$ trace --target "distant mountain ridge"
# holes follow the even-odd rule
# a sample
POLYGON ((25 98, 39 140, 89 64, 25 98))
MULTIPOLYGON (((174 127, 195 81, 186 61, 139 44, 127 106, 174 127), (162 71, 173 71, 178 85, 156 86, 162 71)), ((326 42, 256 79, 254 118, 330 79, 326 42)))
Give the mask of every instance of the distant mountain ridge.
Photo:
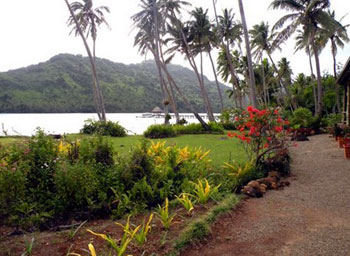
MULTIPOLYGON (((92 80, 88 58, 80 55, 60 54, 45 62, 6 72, 0 73, 0 113, 84 113, 95 112, 92 93, 92 80)), ((96 65, 105 101, 106 111, 112 113, 127 113, 146 112, 150 111, 156 106, 162 107, 159 80, 155 63, 151 61, 146 61, 142 63, 127 65, 113 62, 109 60, 97 58, 96 65)), ((169 65, 169 70, 180 88, 189 100, 199 112, 205 112, 198 85, 194 72, 179 65, 169 65)), ((215 82, 210 82, 205 76, 205 83, 214 112, 218 112, 221 108, 215 82)), ((177 95, 176 99, 180 113, 189 111, 181 98, 177 95)), ((220 84, 221 89, 223 93, 229 88, 220 84)), ((225 105, 228 106, 230 101, 225 94, 225 105)))

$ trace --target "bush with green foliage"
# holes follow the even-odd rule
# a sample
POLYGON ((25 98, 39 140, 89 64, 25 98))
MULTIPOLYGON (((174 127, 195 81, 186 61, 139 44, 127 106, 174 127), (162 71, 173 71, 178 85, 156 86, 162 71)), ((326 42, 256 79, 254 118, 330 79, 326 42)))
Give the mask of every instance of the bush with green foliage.
POLYGON ((147 138, 153 139, 160 138, 165 138, 174 137, 177 135, 175 130, 173 126, 169 125, 152 125, 147 128, 148 129, 144 132, 144 136, 147 138))
POLYGON ((329 126, 330 127, 334 127, 334 126, 342 121, 342 114, 330 114, 322 118, 321 123, 322 126, 325 127, 329 126))
POLYGON ((223 134, 224 130, 223 126, 222 125, 215 122, 209 122, 208 125, 210 129, 209 131, 206 131, 201 124, 197 123, 193 123, 186 125, 174 125, 175 132, 180 135, 187 134, 208 134, 206 133, 214 134, 223 134))
POLYGON ((70 141, 66 139, 56 140, 40 131, 27 141, 20 144, 7 147, 0 147, 0 219, 5 223, 18 226, 27 229, 34 227, 45 228, 59 224, 68 219, 82 220, 89 218, 112 216, 118 218, 127 213, 134 213, 155 207, 167 198, 172 199, 184 192, 189 192, 192 188, 191 182, 208 177, 212 170, 210 161, 208 157, 209 151, 204 151, 200 149, 179 148, 175 146, 165 146, 165 142, 152 143, 146 139, 135 147, 124 158, 118 155, 105 137, 86 137, 81 140, 70 141))
POLYGON ((315 118, 314 118, 312 113, 309 109, 303 108, 299 108, 294 111, 292 116, 290 120, 292 128, 310 128, 313 123, 315 122, 315 118))
POLYGON ((236 130, 235 119, 235 118, 237 114, 235 109, 230 109, 226 110, 223 110, 220 115, 219 117, 220 123, 226 131, 227 130, 236 130))
POLYGON ((121 126, 118 122, 106 121, 94 121, 90 119, 86 120, 84 125, 80 132, 84 134, 97 134, 105 136, 119 137, 123 137, 127 136, 126 129, 121 126))

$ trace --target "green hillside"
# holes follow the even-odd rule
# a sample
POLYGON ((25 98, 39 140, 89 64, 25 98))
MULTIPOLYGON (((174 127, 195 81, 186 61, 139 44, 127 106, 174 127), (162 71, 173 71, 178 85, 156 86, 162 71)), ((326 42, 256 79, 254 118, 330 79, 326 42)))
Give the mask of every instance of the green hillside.
MULTIPOLYGON (((92 93, 92 83, 89 62, 86 57, 64 54, 60 54, 43 63, 11 71, 0 73, 0 113, 58 113, 81 112, 94 112, 92 93)), ((155 64, 151 61, 147 61, 140 64, 125 65, 104 59, 97 59, 98 74, 101 82, 107 112, 148 112, 156 106, 161 106, 161 93, 155 64)), ((186 68, 176 65, 170 65, 169 69, 179 86, 198 111, 205 112, 197 81, 193 72, 186 68)), ((213 109, 218 113, 220 105, 215 83, 209 81, 205 78, 206 85, 213 109)), ((180 113, 189 111, 181 99, 177 97, 180 113)), ((229 105, 230 100, 225 98, 225 105, 229 105)), ((221 85, 223 92, 227 90, 225 86, 221 85)))

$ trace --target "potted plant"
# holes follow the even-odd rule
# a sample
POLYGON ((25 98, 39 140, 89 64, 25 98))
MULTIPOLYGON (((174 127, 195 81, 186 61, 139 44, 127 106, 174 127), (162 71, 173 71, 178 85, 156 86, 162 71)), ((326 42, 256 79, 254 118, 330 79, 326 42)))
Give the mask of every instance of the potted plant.
POLYGON ((350 144, 350 127, 344 127, 343 132, 344 136, 343 134, 343 137, 339 137, 341 138, 340 141, 342 142, 339 142, 339 147, 342 147, 346 144, 350 144))
POLYGON ((344 149, 345 157, 346 159, 350 159, 350 143, 346 144, 344 144, 344 149))
POLYGON ((335 123, 334 131, 335 141, 338 141, 338 138, 343 136, 344 134, 344 130, 336 124, 335 123))

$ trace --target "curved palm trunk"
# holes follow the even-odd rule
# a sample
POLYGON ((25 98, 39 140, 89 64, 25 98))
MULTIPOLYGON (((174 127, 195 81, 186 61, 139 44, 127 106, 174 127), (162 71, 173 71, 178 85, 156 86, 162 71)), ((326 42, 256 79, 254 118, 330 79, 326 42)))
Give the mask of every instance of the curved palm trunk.
MULTIPOLYGON (((279 85, 281 89, 281 98, 284 106, 286 106, 286 101, 283 95, 283 90, 285 90, 289 98, 291 99, 291 97, 290 93, 284 85, 281 80, 280 76, 278 76, 279 85)), ((269 52, 266 51, 267 54, 269 58, 276 73, 278 74, 278 70, 276 65, 272 58, 272 57, 269 52)), ((296 107, 294 106, 293 106, 294 108, 296 107)))
MULTIPOLYGON (((200 61, 201 75, 200 73, 201 81, 201 86, 203 91, 202 92, 202 96, 205 100, 205 104, 207 109, 208 117, 210 121, 215 121, 215 117, 214 117, 211 105, 204 82, 203 67, 203 54, 201 50, 200 55, 200 61)), ((194 62, 194 59, 193 60, 194 62)))
MULTIPOLYGON (((334 77, 336 81, 337 79, 337 74, 336 57, 336 45, 333 37, 331 40, 331 45, 333 61, 333 67, 334 77)), ((335 86, 336 92, 336 100, 337 112, 340 113, 341 113, 340 98, 339 88, 339 84, 337 82, 335 86)))
MULTIPOLYGON (((175 98, 175 94, 173 86, 171 82, 168 78, 169 88, 170 86, 170 93, 168 90, 166 85, 166 87, 170 99, 170 103, 173 111, 175 115, 177 125, 179 123, 180 119, 179 113, 177 107, 176 101, 175 98)), ((162 47, 160 44, 160 61, 163 63, 165 63, 162 47)))
POLYGON ((267 104, 267 100, 266 85, 266 81, 265 72, 265 68, 263 63, 261 59, 262 65, 261 63, 262 70, 263 86, 263 96, 265 105, 267 104))
POLYGON ((316 64, 317 82, 318 96, 318 100, 317 104, 318 106, 317 113, 316 113, 318 116, 322 116, 323 106, 323 93, 322 80, 320 68, 320 63, 318 53, 318 49, 313 39, 312 42, 312 46, 314 54, 316 64))
POLYGON ((221 106, 221 110, 225 109, 224 108, 224 104, 223 101, 222 92, 221 92, 219 84, 217 75, 214 63, 212 57, 211 52, 209 49, 208 53, 211 63, 216 84, 219 96, 221 106))
POLYGON ((99 109, 102 113, 98 114, 100 121, 106 121, 106 116, 105 112, 104 105, 103 97, 101 93, 99 93, 101 90, 99 82, 97 75, 95 63, 94 59, 87 42, 85 38, 79 23, 68 1, 69 0, 64 0, 75 23, 78 30, 78 32, 83 41, 86 50, 90 61, 94 85, 95 87, 94 92, 96 92, 97 93, 96 98, 97 103, 96 110, 99 111, 99 109))
MULTIPOLYGON (((182 98, 187 106, 201 124, 206 131, 210 131, 210 127, 208 125, 201 117, 191 104, 187 99, 175 82, 168 70, 166 65, 165 62, 159 62, 161 68, 164 72, 166 75, 169 82, 176 90, 182 98)), ((154 56, 155 54, 155 53, 153 49, 148 45, 147 44, 147 48, 151 51, 154 56)))
POLYGON ((244 34, 246 47, 248 63, 249 74, 250 88, 250 99, 253 107, 257 109, 258 105, 256 95, 256 91, 255 80, 252 62, 251 52, 249 39, 248 32, 245 15, 242 0, 238 0, 243 29, 244 30, 244 34))
POLYGON ((235 105, 239 105, 240 109, 243 109, 242 102, 242 95, 240 86, 237 78, 236 73, 234 70, 233 62, 232 61, 230 51, 229 44, 227 41, 226 45, 223 41, 222 43, 226 50, 225 49, 225 54, 228 61, 230 73, 232 78, 233 84, 233 92, 236 100, 236 97, 240 103, 235 105), (236 90, 240 90, 239 91, 237 94, 236 91, 236 90), (235 87, 236 85, 236 89, 235 91, 234 85, 235 87))
POLYGON ((156 50, 155 52, 156 56, 156 60, 159 77, 162 95, 163 100, 162 104, 164 109, 165 116, 164 118, 164 122, 165 124, 169 124, 169 121, 167 117, 168 115, 168 105, 166 102, 165 84, 163 79, 162 74, 161 68, 159 62, 160 64, 160 52, 159 54, 160 41, 159 37, 158 10, 156 4, 156 0, 153 0, 153 16, 155 23, 155 31, 154 29, 155 37, 155 42, 156 50))
POLYGON ((308 54, 309 60, 310 70, 311 74, 311 78, 313 91, 314 101, 315 109, 315 113, 318 113, 317 94, 316 88, 314 84, 314 79, 315 77, 313 69, 311 54, 309 46, 307 46, 306 50, 308 54))
MULTIPOLYGON (((174 11, 172 11, 172 15, 178 22, 178 28, 180 29, 181 33, 182 40, 185 44, 185 53, 188 60, 195 73, 198 80, 201 92, 205 106, 207 110, 208 117, 210 121, 215 121, 211 107, 209 101, 207 101, 208 97, 206 96, 205 98, 206 92, 206 91, 197 67, 196 63, 194 59, 188 51, 190 49, 188 44, 187 39, 183 31, 183 28, 181 23, 176 17, 176 15, 174 11)), ((208 127, 209 127, 207 124, 205 125, 208 127)))
POLYGON ((167 76, 168 79, 172 84, 176 90, 182 98, 187 106, 191 111, 197 119, 201 124, 206 131, 210 130, 210 128, 207 123, 203 120, 199 114, 194 108, 191 103, 190 103, 177 85, 176 83, 170 74, 165 64, 164 63, 160 63, 163 70, 167 76))

